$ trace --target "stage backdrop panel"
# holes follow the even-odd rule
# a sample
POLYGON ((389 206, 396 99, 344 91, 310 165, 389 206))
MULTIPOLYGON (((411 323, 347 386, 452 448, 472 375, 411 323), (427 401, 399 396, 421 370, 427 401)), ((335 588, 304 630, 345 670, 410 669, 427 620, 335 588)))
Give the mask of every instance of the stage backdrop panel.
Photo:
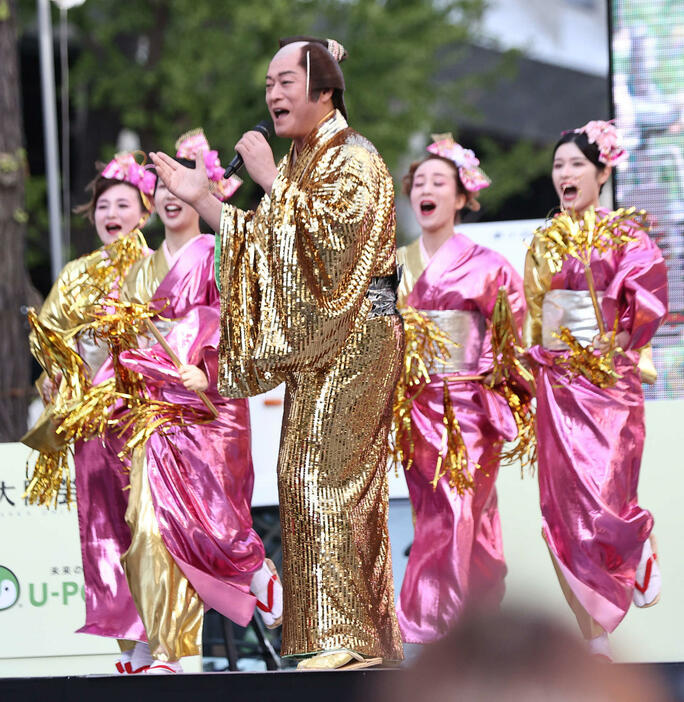
MULTIPOLYGON (((112 673, 119 650, 116 640, 75 632, 84 622, 83 578, 76 507, 67 508, 63 489, 57 509, 47 509, 28 504, 22 497, 26 484, 26 464, 31 450, 19 443, 0 443, 0 633, 0 677, 23 676, 112 673)), ((188 672, 201 672, 201 658, 197 656, 182 661, 188 672)))
POLYGON ((647 398, 684 398, 684 3, 680 0, 613 0, 610 4, 612 25, 611 78, 617 124, 623 132, 629 159, 617 167, 615 174, 617 205, 644 208, 650 213, 653 223, 651 235, 664 253, 668 267, 670 310, 668 319, 656 336, 653 343, 654 359, 660 375, 659 384, 646 390, 647 398))

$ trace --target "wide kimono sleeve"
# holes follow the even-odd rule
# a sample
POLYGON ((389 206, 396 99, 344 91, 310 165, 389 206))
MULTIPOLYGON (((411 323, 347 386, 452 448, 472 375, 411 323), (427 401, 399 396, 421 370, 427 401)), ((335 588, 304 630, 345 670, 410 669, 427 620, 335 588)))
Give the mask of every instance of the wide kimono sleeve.
MULTIPOLYGON (((517 332, 519 333, 525 316, 525 300, 522 280, 519 275, 507 261, 496 255, 488 270, 482 272, 484 281, 481 296, 475 300, 481 312, 486 319, 491 320, 499 290, 503 288, 507 295, 517 332)), ((517 435, 518 429, 510 408, 504 396, 483 384, 477 384, 483 408, 492 426, 500 436, 509 441, 513 441, 517 435)), ((489 324, 482 345, 477 372, 485 376, 493 370, 492 329, 489 324)))
POLYGON ((380 156, 361 146, 344 144, 331 147, 296 180, 288 176, 283 162, 269 197, 265 197, 254 214, 224 205, 221 222, 220 282, 222 302, 222 334, 220 354, 220 390, 230 396, 254 395, 276 385, 287 371, 322 369, 334 359, 354 329, 364 323, 372 303, 365 297, 372 277, 393 274, 395 267, 395 225, 393 184, 380 156))
POLYGON ((648 344, 667 314, 668 306, 667 272, 665 262, 659 248, 643 230, 636 230, 633 234, 636 239, 625 245, 618 259, 616 274, 606 288, 603 301, 603 312, 609 329, 614 328, 616 317, 618 331, 627 331, 630 335, 628 349, 638 349, 648 344))
MULTIPOLYGON (((486 279, 481 298, 476 301, 485 319, 491 320, 499 291, 502 287, 507 295, 517 332, 520 333, 525 316, 526 306, 522 279, 512 266, 505 260, 499 260, 498 265, 492 267, 488 273, 482 272, 486 279)), ((490 326, 484 337, 478 370, 481 373, 487 373, 493 368, 492 334, 490 326)))
MULTIPOLYGON (((77 259, 66 264, 52 287, 37 316, 41 325, 50 331, 56 333, 67 345, 76 351, 76 341, 68 334, 84 321, 81 314, 82 306, 78 304, 78 296, 73 289, 73 283, 81 274, 86 264, 84 259, 77 259)), ((29 339, 31 352, 39 363, 44 367, 43 353, 37 341, 35 334, 31 333, 29 339)), ((81 304, 86 304, 91 301, 86 295, 81 304)))
POLYGON ((536 236, 530 246, 526 256, 523 283, 527 306, 527 310, 523 327, 523 342, 526 347, 542 344, 542 308, 545 295, 551 287, 552 274, 544 254, 544 248, 536 236))
MULTIPOLYGON (((123 294, 131 301, 147 303, 160 310, 168 319, 157 320, 157 327, 182 365, 196 365, 206 374, 209 385, 209 392, 215 391, 217 379, 220 307, 214 275, 214 246, 209 250, 197 254, 191 249, 183 255, 193 257, 191 271, 179 278, 177 282, 164 286, 168 281, 167 276, 160 282, 159 274, 154 268, 154 261, 134 266, 124 282, 123 294)), ((178 369, 166 350, 148 336, 141 348, 124 351, 120 356, 121 363, 130 369, 143 375, 148 385, 161 384, 171 390, 173 385, 182 386, 178 369)), ((166 275, 173 277, 173 270, 166 275)))

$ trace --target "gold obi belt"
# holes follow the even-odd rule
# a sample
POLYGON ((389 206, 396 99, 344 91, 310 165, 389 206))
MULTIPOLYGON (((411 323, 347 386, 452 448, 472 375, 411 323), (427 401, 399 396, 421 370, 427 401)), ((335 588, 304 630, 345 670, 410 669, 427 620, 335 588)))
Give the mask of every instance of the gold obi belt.
POLYGON ((440 374, 463 373, 472 373, 477 371, 486 329, 485 319, 481 313, 476 311, 452 310, 417 310, 423 315, 439 327, 452 341, 446 345, 450 355, 446 361, 435 359, 428 370, 432 373, 440 374))
MULTIPOLYGON (((596 316, 589 290, 573 290, 553 289, 546 293, 543 301, 542 312, 542 342, 544 347, 553 350, 566 350, 568 346, 559 340, 554 334, 560 334, 560 327, 566 327, 583 346, 588 346, 599 332, 596 316)), ((597 292, 597 297, 600 305, 603 298, 603 292, 597 292)))

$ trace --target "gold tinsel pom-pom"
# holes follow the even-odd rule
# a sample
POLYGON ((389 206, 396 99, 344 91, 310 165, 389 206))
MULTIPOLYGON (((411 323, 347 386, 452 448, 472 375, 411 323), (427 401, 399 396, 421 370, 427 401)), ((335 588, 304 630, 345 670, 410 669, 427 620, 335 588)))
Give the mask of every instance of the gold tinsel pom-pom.
POLYGON ((584 377, 597 387, 604 388, 613 386, 621 376, 614 368, 614 356, 621 351, 613 347, 606 353, 597 353, 592 345, 585 347, 575 338, 568 328, 560 327, 560 333, 554 335, 568 346, 568 351, 561 356, 555 359, 555 363, 567 371, 569 381, 580 375, 584 377))
MULTIPOLYGON (((80 400, 87 392, 90 386, 85 364, 78 354, 65 342, 61 336, 42 324, 34 309, 30 308, 27 314, 28 323, 32 333, 31 343, 33 352, 45 370, 48 377, 53 381, 60 381, 55 389, 51 405, 53 421, 49 423, 58 425, 62 418, 68 414, 72 405, 80 400)), ((68 446, 46 448, 41 444, 41 448, 31 471, 29 465, 31 457, 27 463, 27 478, 29 482, 24 494, 30 503, 48 507, 57 505, 62 483, 66 482, 66 503, 69 508, 72 494, 69 461, 70 450, 68 446)), ((34 427, 29 434, 35 431, 34 427)))
MULTIPOLYGON (((405 352, 402 371, 394 394, 392 430, 390 434, 390 455, 396 471, 402 465, 406 471, 412 468, 415 445, 412 432, 411 413, 413 402, 431 380, 430 371, 436 362, 446 362, 450 356, 447 344, 454 343, 435 323, 420 312, 412 308, 402 310, 405 333, 405 352)), ((448 383, 444 380, 443 405, 444 442, 436 463, 433 485, 434 489, 441 477, 448 476, 449 484, 461 495, 474 484, 469 467, 467 451, 451 401, 448 383)), ((480 468, 476 464, 472 470, 480 468)))
POLYGON ((55 414, 59 415, 65 408, 68 403, 81 396, 86 392, 90 384, 85 364, 78 354, 63 340, 61 336, 42 324, 33 308, 29 308, 27 318, 32 334, 32 340, 33 352, 51 380, 56 380, 61 375, 60 387, 56 389, 54 403, 55 414))
POLYGON ((472 490, 474 483, 473 473, 481 467, 475 462, 472 473, 469 467, 469 461, 467 448, 463 439, 462 431, 454 412, 449 390, 448 381, 443 380, 443 445, 438 457, 432 484, 434 489, 442 477, 447 476, 451 487, 456 490, 459 495, 463 495, 468 490, 472 490))
MULTIPOLYGON (((65 502, 69 508, 72 496, 72 485, 69 464, 69 449, 65 448, 54 452, 40 452, 34 465, 30 480, 23 497, 28 498, 29 504, 36 504, 47 507, 57 507, 61 486, 65 481, 65 502)), ((27 462, 27 477, 28 479, 29 468, 27 462)))
POLYGON ((124 446, 119 455, 122 459, 131 454, 139 447, 143 447, 153 434, 159 433, 164 434, 172 433, 173 428, 210 423, 216 418, 208 411, 196 409, 184 405, 146 398, 144 400, 130 406, 124 415, 117 421, 120 435, 128 437, 124 446))
POLYGON ((63 418, 57 431, 70 443, 81 440, 85 441, 99 436, 103 436, 112 423, 111 417, 117 402, 131 401, 131 397, 117 391, 115 378, 111 378, 90 388, 78 403, 73 404, 67 416, 63 418))
POLYGON ((101 302, 91 306, 92 321, 87 325, 87 329, 93 336, 109 346, 117 389, 120 393, 134 397, 143 395, 144 387, 139 375, 131 371, 120 363, 120 354, 125 351, 138 348, 139 338, 147 333, 148 320, 155 318, 165 321, 169 320, 160 316, 158 311, 150 308, 148 304, 139 303, 113 298, 106 298, 101 302))
POLYGON ((535 238, 544 245, 544 255, 548 262, 551 272, 555 274, 561 270, 566 257, 571 257, 588 266, 591 260, 592 251, 605 252, 618 249, 627 243, 634 241, 634 237, 629 232, 630 227, 648 231, 647 212, 633 208, 622 208, 600 216, 592 206, 585 211, 583 218, 575 219, 567 212, 560 213, 546 224, 535 231, 535 238))
POLYGON ((446 361, 449 357, 448 344, 451 340, 435 323, 413 308, 402 309, 405 335, 405 350, 402 369, 395 391, 393 402, 392 429, 390 433, 390 456, 396 471, 403 465, 407 471, 412 467, 415 446, 412 433, 411 412, 413 401, 430 380, 429 368, 437 360, 446 361))
POLYGON ((124 280, 132 265, 142 258, 147 250, 147 244, 142 233, 139 229, 135 229, 128 234, 120 237, 110 244, 105 246, 98 250, 97 254, 80 275, 63 288, 63 292, 73 298, 78 305, 84 291, 96 291, 102 298, 107 297, 117 284, 124 280))
POLYGON ((533 472, 537 457, 536 434, 536 420, 533 402, 535 386, 533 374, 521 361, 525 353, 517 329, 506 290, 502 286, 498 293, 491 321, 491 333, 493 357, 493 389, 504 396, 512 412, 517 428, 517 438, 513 444, 504 448, 499 457, 504 465, 519 462, 522 474, 527 467, 533 472))

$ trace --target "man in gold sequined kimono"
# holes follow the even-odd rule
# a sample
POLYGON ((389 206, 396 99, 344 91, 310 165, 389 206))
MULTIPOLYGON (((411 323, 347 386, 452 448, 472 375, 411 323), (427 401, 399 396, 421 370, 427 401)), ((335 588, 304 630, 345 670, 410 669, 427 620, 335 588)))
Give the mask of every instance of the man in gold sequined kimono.
POLYGON ((285 381, 287 389, 278 468, 283 550, 284 588, 283 655, 308 657, 298 665, 305 668, 359 667, 403 658, 395 612, 391 560, 387 523, 388 497, 386 457, 392 395, 403 355, 403 330, 396 308, 395 215, 392 179, 373 145, 348 127, 343 97, 344 81, 338 62, 346 56, 338 42, 296 38, 281 41, 281 48, 271 62, 266 79, 266 101, 278 136, 293 139, 289 154, 276 166, 268 143, 259 132, 246 132, 236 146, 251 177, 266 191, 256 211, 245 212, 229 205, 218 207, 206 190, 200 159, 196 171, 187 170, 163 154, 152 154, 160 176, 178 196, 192 204, 217 233, 217 275, 222 297, 222 329, 219 390, 230 398, 256 395, 285 381))

